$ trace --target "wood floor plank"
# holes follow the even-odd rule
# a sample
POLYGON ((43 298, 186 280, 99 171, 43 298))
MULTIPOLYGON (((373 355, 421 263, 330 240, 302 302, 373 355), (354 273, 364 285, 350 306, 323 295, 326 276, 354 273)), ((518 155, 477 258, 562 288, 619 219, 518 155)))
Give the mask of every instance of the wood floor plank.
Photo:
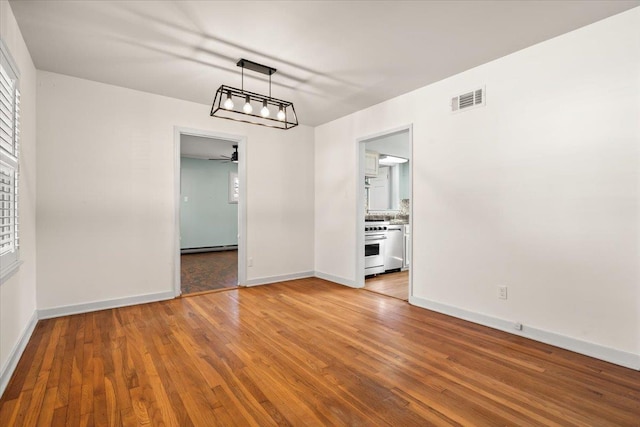
POLYGON ((124 425, 213 426, 339 425, 350 426, 468 426, 522 425, 533 426, 640 426, 640 372, 412 306, 402 300, 340 286, 318 279, 305 279, 236 290, 40 321, 0 402, 1 426, 67 425, 80 426, 124 425))
MULTIPOLYGON (((45 400, 48 380, 52 369, 56 364, 54 363, 55 359, 56 350, 60 348, 57 344, 64 328, 66 328, 66 319, 59 322, 55 325, 50 339, 47 343, 47 345, 36 381, 33 388, 29 405, 24 414, 24 425, 36 425, 38 418, 42 415, 41 410, 45 400)), ((54 410, 54 404, 49 408, 45 408, 45 410, 54 410)))
POLYGON ((5 400, 3 405, 0 408, 0 426, 15 425, 15 420, 17 416, 20 404, 20 400, 18 397, 17 399, 5 400))
POLYGON ((162 363, 162 359, 155 353, 151 350, 150 352, 140 356, 145 370, 138 370, 142 378, 140 383, 143 397, 140 399, 144 402, 146 412, 151 420, 158 418, 168 425, 173 426, 193 426, 178 392, 169 378, 167 367, 162 363))
POLYGON ((37 422, 37 426, 47 426, 52 425, 52 422, 54 414, 57 391, 57 387, 51 387, 46 390, 41 409, 37 422))
POLYGON ((38 374, 40 367, 43 362, 43 356, 48 344, 48 338, 53 328, 53 323, 39 322, 35 328, 30 341, 38 344, 31 345, 26 347, 20 359, 23 363, 19 363, 2 397, 8 401, 18 399, 23 392, 32 389, 38 374))

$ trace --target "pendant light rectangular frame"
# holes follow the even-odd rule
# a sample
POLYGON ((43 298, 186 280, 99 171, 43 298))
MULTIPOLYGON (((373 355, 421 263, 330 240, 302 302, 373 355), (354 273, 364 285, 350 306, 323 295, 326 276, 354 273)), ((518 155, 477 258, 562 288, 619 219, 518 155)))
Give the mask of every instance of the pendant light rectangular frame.
MULTIPOLYGON (((293 103, 264 95, 224 85, 221 85, 216 93, 210 114, 210 116, 232 120, 269 127, 286 130, 298 126, 298 122, 293 103), (262 106, 262 102, 266 101, 268 106, 274 106, 276 113, 282 107, 285 113, 285 120, 280 120, 272 116, 264 117, 258 113, 246 113, 241 109, 247 96, 258 105, 262 106), (223 104, 229 93, 234 103, 234 109, 229 109, 224 108, 223 104)), ((259 111, 259 108, 254 108, 254 111, 259 111)))
POLYGON ((286 130, 298 126, 298 119, 292 102, 271 97, 271 75, 277 71, 276 69, 244 59, 240 59, 237 64, 239 67, 270 76, 269 77, 269 96, 249 91, 244 90, 244 83, 240 89, 225 85, 221 85, 216 92, 212 106, 210 116, 252 124, 286 130), (257 108, 252 108, 252 112, 245 112, 242 107, 247 100, 251 101, 260 106, 257 108), (270 107, 275 107, 275 118, 273 114, 273 109, 269 109, 271 113, 265 117, 260 114, 260 110, 263 106, 270 107), (228 97, 233 101, 233 106, 227 109, 224 104, 228 97), (278 114, 281 109, 284 113, 284 118, 281 120, 277 118, 278 114))

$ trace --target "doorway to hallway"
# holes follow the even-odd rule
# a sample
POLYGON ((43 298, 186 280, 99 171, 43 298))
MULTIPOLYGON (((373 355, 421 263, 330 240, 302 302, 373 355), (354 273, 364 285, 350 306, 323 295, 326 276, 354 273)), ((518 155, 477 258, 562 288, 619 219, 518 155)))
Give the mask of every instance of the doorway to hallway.
POLYGON ((235 288, 240 284, 246 274, 244 270, 244 202, 241 189, 244 178, 244 137, 182 129, 176 129, 176 216, 176 266, 175 289, 176 295, 186 295, 235 288))

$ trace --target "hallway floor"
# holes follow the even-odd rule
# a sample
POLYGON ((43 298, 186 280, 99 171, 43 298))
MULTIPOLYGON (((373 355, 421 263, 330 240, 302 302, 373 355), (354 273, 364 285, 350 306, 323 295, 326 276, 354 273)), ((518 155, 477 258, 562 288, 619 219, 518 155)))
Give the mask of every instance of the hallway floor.
POLYGON ((231 250, 227 251, 223 251, 189 254, 185 254, 181 255, 181 286, 182 294, 189 294, 214 290, 237 287, 238 282, 237 273, 238 259, 237 250, 231 250))
POLYGON ((403 271, 399 272, 383 274, 366 279, 364 289, 381 294, 407 301, 409 294, 409 271, 403 271))

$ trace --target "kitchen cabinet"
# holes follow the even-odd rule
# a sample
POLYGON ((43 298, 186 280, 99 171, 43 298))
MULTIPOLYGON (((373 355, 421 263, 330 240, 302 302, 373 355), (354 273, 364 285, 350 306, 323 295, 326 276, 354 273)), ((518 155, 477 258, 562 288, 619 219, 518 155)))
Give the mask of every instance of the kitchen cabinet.
POLYGON ((404 242, 403 249, 403 265, 402 270, 408 270, 410 266, 411 252, 411 242, 410 225, 405 223, 404 227, 403 244, 404 242))
POLYGON ((365 177, 375 177, 378 175, 379 159, 379 153, 371 151, 365 151, 365 177))

